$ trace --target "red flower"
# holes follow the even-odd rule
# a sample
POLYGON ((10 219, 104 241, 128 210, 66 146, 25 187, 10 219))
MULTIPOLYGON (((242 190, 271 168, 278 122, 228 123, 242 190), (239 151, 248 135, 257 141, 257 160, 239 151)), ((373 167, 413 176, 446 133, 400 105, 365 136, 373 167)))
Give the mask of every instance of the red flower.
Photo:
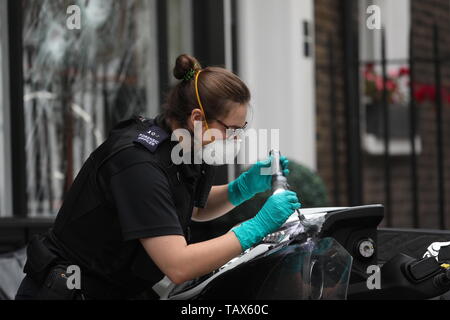
POLYGON ((382 91, 383 89, 383 78, 379 76, 376 76, 375 83, 376 81, 376 86, 378 91, 382 91))
POLYGON ((374 74, 369 72, 365 72, 364 76, 367 81, 371 81, 371 82, 375 81, 375 76, 374 74))
POLYGON ((390 91, 395 91, 397 89, 397 85, 394 81, 390 80, 387 80, 386 85, 386 89, 390 91))
POLYGON ((389 71, 389 77, 392 78, 396 78, 400 75, 399 74, 398 70, 393 70, 389 71))
POLYGON ((433 101, 436 99, 436 88, 432 85, 425 85, 425 95, 428 100, 433 101))
POLYGON ((367 63, 366 66, 366 71, 371 72, 375 71, 374 70, 374 64, 372 63, 367 63))
MULTIPOLYGON (((429 101, 434 102, 436 99, 437 90, 435 86, 434 85, 422 84, 417 84, 416 87, 414 95, 416 100, 419 102, 429 101)), ((441 92, 443 100, 450 99, 450 98, 447 93, 442 90, 441 92)))
POLYGON ((426 99, 426 97, 425 86, 420 86, 414 90, 414 97, 417 102, 421 103, 425 101, 426 99))
POLYGON ((406 76, 410 74, 410 72, 409 68, 405 67, 403 67, 399 69, 399 76, 406 76))

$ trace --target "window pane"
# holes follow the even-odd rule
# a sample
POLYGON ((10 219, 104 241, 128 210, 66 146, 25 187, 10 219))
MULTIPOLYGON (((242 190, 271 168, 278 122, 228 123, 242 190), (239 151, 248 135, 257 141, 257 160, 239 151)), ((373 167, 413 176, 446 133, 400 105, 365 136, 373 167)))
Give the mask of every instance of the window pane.
POLYGON ((360 56, 362 60, 381 60, 381 36, 382 34, 380 30, 368 28, 367 22, 373 22, 372 18, 379 18, 380 26, 386 29, 386 55, 388 60, 406 60, 409 56, 409 46, 408 42, 411 23, 410 10, 410 0, 399 0, 395 1, 385 0, 359 0, 360 30, 359 29, 360 56), (374 11, 367 12, 367 9, 371 6, 375 6, 380 10, 376 12, 374 11))
POLYGON ((7 14, 6 1, 1 1, 0 4, 0 217, 10 216, 12 215, 11 200, 11 174, 10 157, 9 120, 9 86, 7 80, 9 76, 8 59, 8 45, 7 14))
POLYGON ((83 163, 94 149, 103 142, 112 125, 135 114, 154 116, 159 108, 156 16, 156 0, 136 0, 124 1, 100 0, 80 1, 68 11, 73 2, 61 0, 22 1, 24 8, 23 35, 24 47, 24 108, 28 211, 30 216, 55 215, 61 204, 64 193, 68 189, 83 163))
MULTIPOLYGON (((167 12, 168 46, 168 59, 169 63, 168 68, 168 74, 172 74, 173 63, 181 53, 194 54, 193 49, 192 14, 192 0, 167 0, 167 12)), ((174 85, 178 82, 175 77, 170 77, 170 85, 174 85)))
MULTIPOLYGON (((363 141, 365 150, 370 154, 378 155, 384 153, 384 117, 383 100, 384 86, 386 90, 387 109, 389 114, 389 123, 390 155, 408 155, 411 149, 409 137, 410 133, 409 122, 404 120, 409 118, 410 83, 408 62, 409 54, 410 4, 410 0, 401 0, 393 2, 386 0, 359 0, 360 9, 360 49, 361 65, 360 72, 361 88, 362 116, 363 141), (382 43, 382 31, 376 29, 383 26, 385 32, 386 64, 386 82, 383 86, 382 43), (374 21, 379 19, 380 24, 376 27, 368 28, 368 21, 374 21), (369 6, 374 6, 379 9, 374 11, 368 10, 369 6)), ((420 144, 416 145, 416 150, 420 150, 420 144)))

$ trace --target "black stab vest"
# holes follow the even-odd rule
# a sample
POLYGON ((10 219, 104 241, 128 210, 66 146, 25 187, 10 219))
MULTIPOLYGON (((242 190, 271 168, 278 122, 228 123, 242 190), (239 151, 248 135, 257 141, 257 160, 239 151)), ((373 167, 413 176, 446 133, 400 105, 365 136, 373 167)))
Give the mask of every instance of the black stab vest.
MULTIPOLYGON (((170 157, 171 149, 176 142, 172 141, 168 132, 158 125, 158 117, 154 119, 146 119, 142 117, 136 117, 118 123, 111 132, 107 140, 92 153, 81 169, 65 198, 49 237, 55 245, 65 253, 64 260, 79 263, 94 271, 93 274, 101 271, 102 267, 93 265, 88 261, 82 261, 71 248, 77 246, 76 235, 68 235, 64 225, 76 219, 80 219, 94 210, 108 210, 112 205, 113 201, 110 197, 110 193, 105 191, 108 185, 109 177, 129 166, 145 162, 150 162, 162 168, 168 178, 178 217, 187 241, 189 241, 189 226, 193 207, 205 207, 214 174, 214 167, 204 164, 200 166, 200 177, 192 174, 192 170, 187 170, 184 164, 174 165, 170 157), (140 143, 137 138, 143 133, 146 139, 152 128, 162 135, 153 140, 140 143), (97 192, 90 194, 81 191, 89 183, 97 192), (133 150, 133 156, 121 157, 120 153, 126 149, 133 150), (81 194, 84 198, 80 199, 81 194)), ((145 280, 149 283, 155 283, 161 279, 163 275, 148 256, 142 246, 138 246, 137 252, 133 255, 133 261, 130 261, 130 267, 134 275, 139 279, 145 280)))

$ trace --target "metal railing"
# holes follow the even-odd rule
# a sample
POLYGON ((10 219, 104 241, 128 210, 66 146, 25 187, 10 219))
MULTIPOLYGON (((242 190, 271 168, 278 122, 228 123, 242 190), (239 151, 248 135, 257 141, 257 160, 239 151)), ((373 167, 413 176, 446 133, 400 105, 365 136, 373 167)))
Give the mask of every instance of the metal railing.
MULTIPOLYGON (((349 62, 345 57, 352 49, 344 52, 344 62, 337 61, 334 51, 334 34, 329 34, 328 45, 328 61, 322 65, 318 64, 317 68, 323 72, 328 72, 330 90, 329 99, 330 131, 332 131, 331 152, 333 167, 333 175, 332 180, 334 204, 339 205, 343 202, 340 172, 341 162, 337 145, 341 133, 338 126, 338 113, 336 106, 339 102, 335 89, 338 81, 339 72, 343 72, 346 86, 354 86, 352 99, 347 98, 345 109, 347 113, 347 137, 346 142, 348 150, 347 157, 348 164, 347 183, 350 184, 363 179, 364 171, 364 164, 361 160, 361 170, 352 166, 358 166, 358 161, 350 161, 349 157, 353 154, 357 159, 362 159, 362 149, 361 144, 353 142, 361 140, 350 139, 351 133, 349 129, 356 120, 360 118, 361 107, 360 98, 354 94, 361 89, 350 82, 346 79, 354 79, 360 83, 361 66, 369 64, 376 66, 381 69, 382 84, 380 105, 382 114, 382 135, 381 139, 383 147, 381 166, 383 171, 385 218, 387 227, 394 227, 393 216, 393 176, 392 157, 390 146, 392 138, 390 129, 392 125, 390 117, 387 85, 388 81, 388 64, 403 64, 409 66, 409 81, 408 116, 405 120, 408 124, 409 130, 409 161, 410 167, 411 219, 413 227, 418 228, 422 226, 420 207, 420 199, 421 193, 419 189, 420 183, 418 154, 416 138, 419 134, 417 123, 419 116, 419 107, 416 100, 417 80, 417 64, 426 64, 430 73, 434 73, 434 84, 435 92, 432 103, 435 108, 435 144, 437 152, 435 157, 437 182, 434 187, 437 195, 437 213, 438 226, 441 230, 446 228, 446 196, 445 165, 444 126, 443 75, 442 68, 450 64, 450 57, 443 57, 441 52, 440 31, 437 25, 432 26, 432 51, 429 57, 420 57, 416 54, 413 41, 414 34, 412 28, 409 37, 409 59, 388 60, 386 53, 386 30, 381 30, 380 56, 381 60, 362 61, 357 58, 349 62), (356 99, 357 103, 350 101, 356 99), (352 108, 352 103, 357 106, 352 108)), ((356 186, 348 188, 349 205, 363 204, 362 191, 356 186)), ((358 123, 355 131, 361 131, 358 123)))

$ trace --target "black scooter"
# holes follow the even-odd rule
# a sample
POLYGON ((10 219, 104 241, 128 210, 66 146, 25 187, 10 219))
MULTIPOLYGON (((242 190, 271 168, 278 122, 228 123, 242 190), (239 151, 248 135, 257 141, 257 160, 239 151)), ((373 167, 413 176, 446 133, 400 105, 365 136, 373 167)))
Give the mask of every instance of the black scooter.
MULTIPOLYGON (((153 287, 161 299, 178 300, 194 299, 201 300, 250 299, 254 300, 291 299, 299 300, 342 299, 431 299, 450 291, 450 266, 445 257, 441 260, 436 256, 429 256, 419 260, 400 252, 384 264, 380 264, 378 260, 377 228, 384 216, 384 208, 381 204, 355 207, 301 209, 290 217, 280 229, 264 238, 262 242, 246 251, 217 270, 207 275, 179 285, 175 285, 165 278, 153 287)), ((287 182, 281 171, 278 152, 273 150, 272 178, 273 193, 288 189, 287 182)))

